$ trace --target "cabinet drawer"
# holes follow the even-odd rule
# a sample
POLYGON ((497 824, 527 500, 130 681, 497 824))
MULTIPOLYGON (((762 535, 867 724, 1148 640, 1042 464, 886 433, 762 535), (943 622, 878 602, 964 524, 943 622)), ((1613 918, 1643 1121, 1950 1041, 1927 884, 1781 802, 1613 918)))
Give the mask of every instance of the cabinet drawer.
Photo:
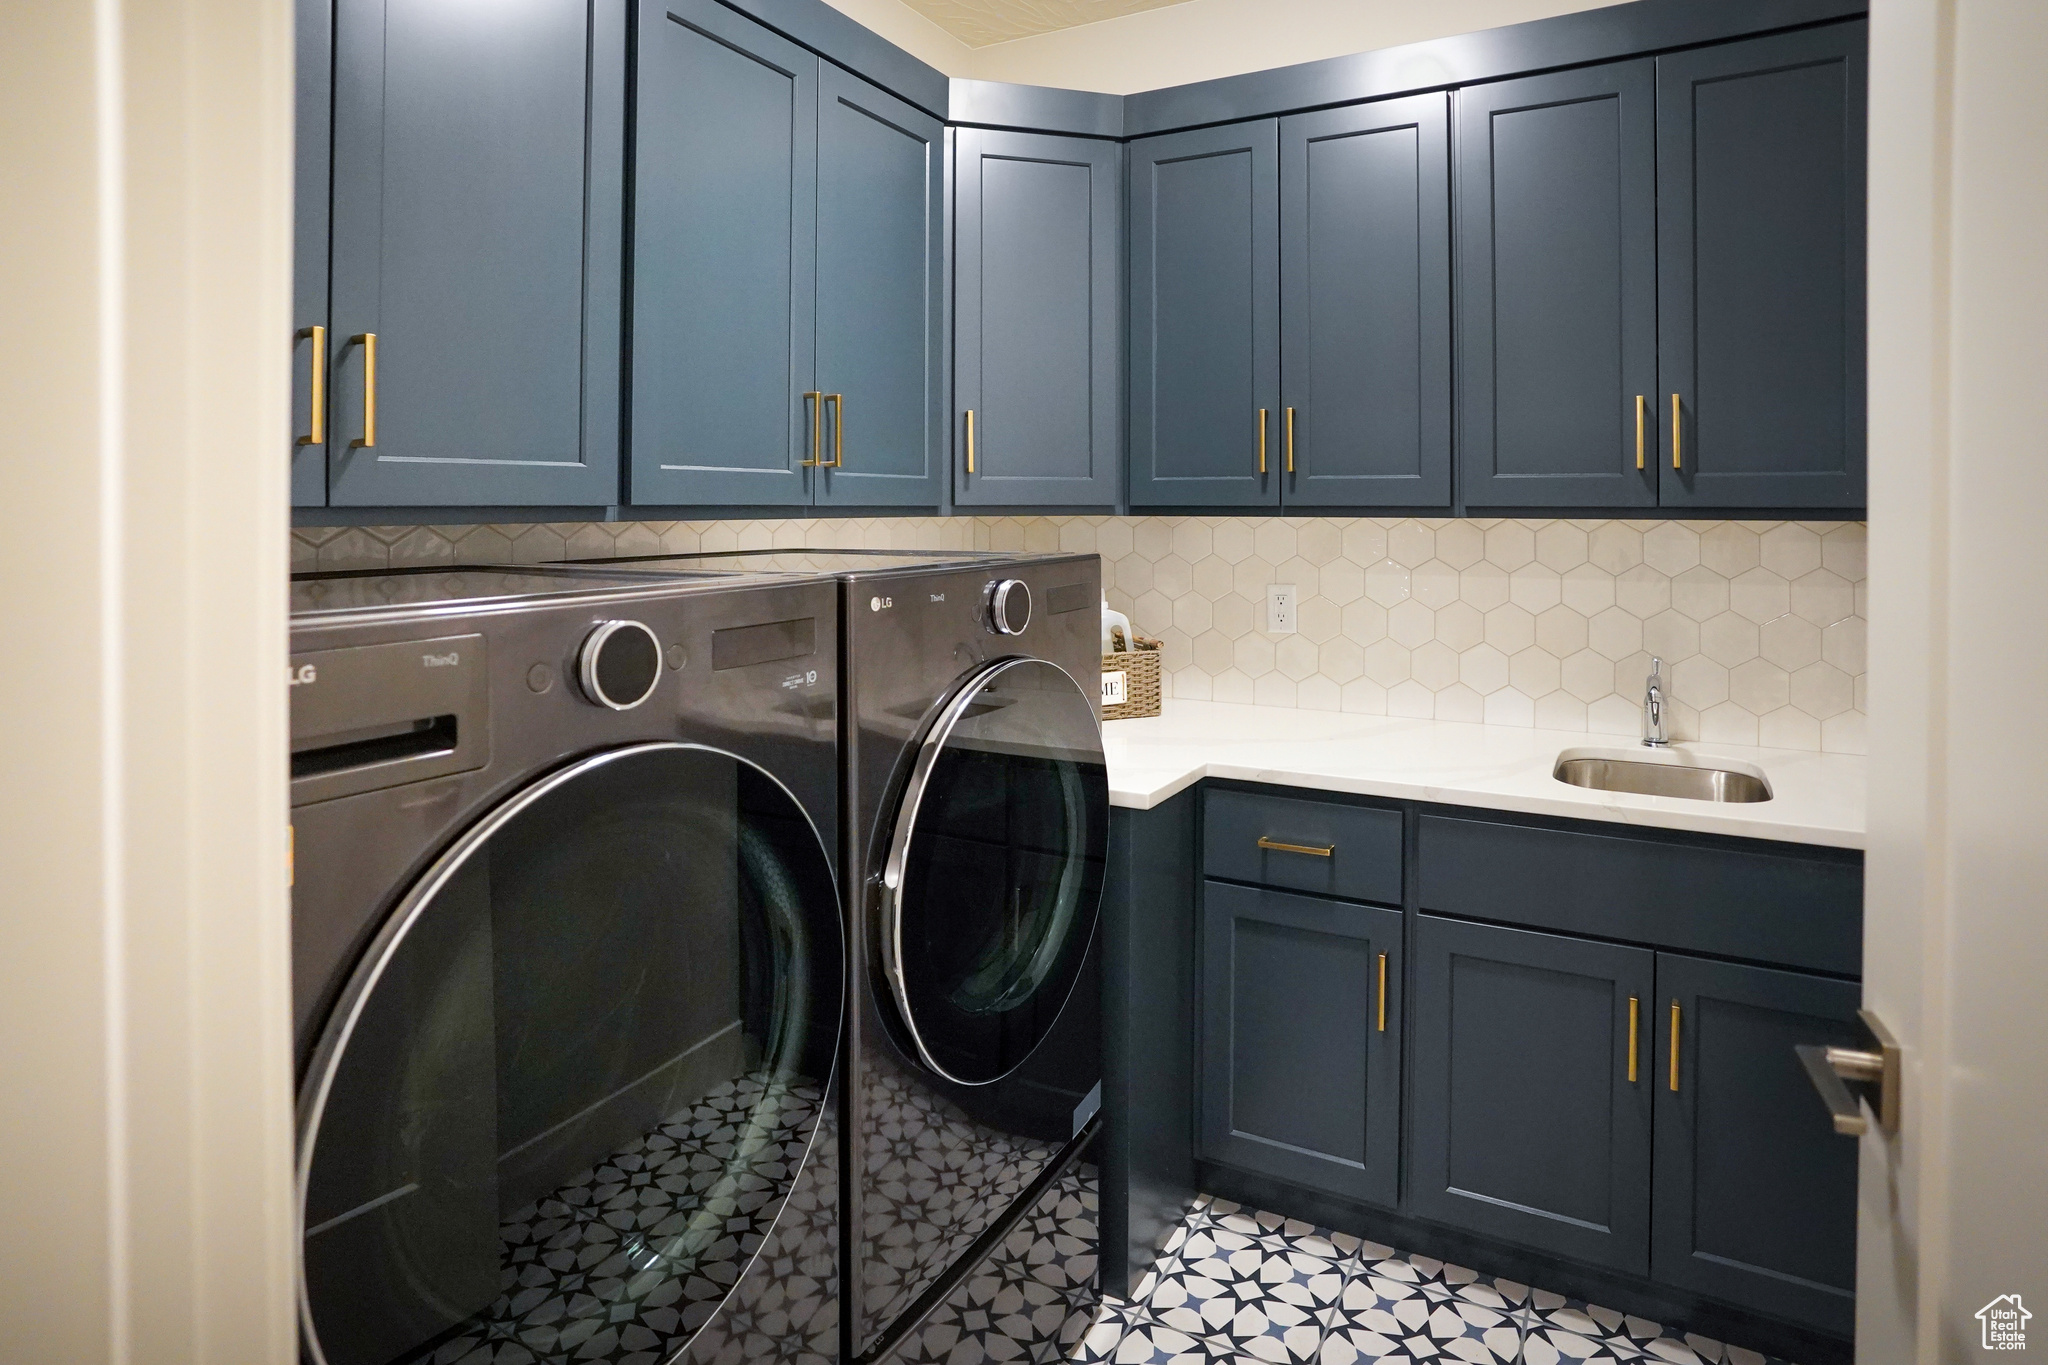
POLYGON ((1419 906, 1425 911, 1514 923, 1730 957, 1749 958, 1849 975, 1860 973, 1862 868, 1857 858, 1787 845, 1783 853, 1424 814, 1418 824, 1419 906))
POLYGON ((1205 794, 1204 869, 1209 876, 1340 897, 1400 904, 1402 894, 1402 813, 1398 810, 1274 796, 1266 793, 1211 789, 1205 794))

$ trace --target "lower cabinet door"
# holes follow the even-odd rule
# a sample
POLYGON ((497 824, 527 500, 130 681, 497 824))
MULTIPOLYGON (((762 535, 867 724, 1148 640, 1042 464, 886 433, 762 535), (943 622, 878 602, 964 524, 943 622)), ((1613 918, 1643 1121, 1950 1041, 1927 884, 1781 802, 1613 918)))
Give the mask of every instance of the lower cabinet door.
POLYGON ((1417 921, 1409 1209, 1420 1216, 1576 1259, 1641 1275, 1648 1270, 1652 1092, 1651 1015, 1654 954, 1648 949, 1423 916, 1417 921))
POLYGON ((1402 916, 1400 912, 1212 881, 1205 892, 1200 1147, 1204 1158, 1360 1201, 1392 1207, 1398 1198, 1400 1007, 1402 916))
POLYGON ((1794 972, 1659 953, 1657 961, 1656 1172, 1653 1206, 1653 1274, 1656 1280, 1844 1336, 1853 1329, 1858 1143, 1835 1133, 1792 1048, 1799 1043, 1858 1045, 1855 1022, 1861 991, 1855 983, 1794 972))

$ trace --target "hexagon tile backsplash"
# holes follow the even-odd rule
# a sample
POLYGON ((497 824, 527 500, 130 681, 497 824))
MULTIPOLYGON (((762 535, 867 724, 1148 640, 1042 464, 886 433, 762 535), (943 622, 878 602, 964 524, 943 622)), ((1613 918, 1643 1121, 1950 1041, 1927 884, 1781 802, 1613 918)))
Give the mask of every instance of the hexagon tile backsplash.
POLYGON ((1098 551, 1108 597, 1145 634, 1163 640, 1167 695, 1634 736, 1651 655, 1666 661, 1672 737, 1857 754, 1864 751, 1866 526, 1861 523, 1199 517, 967 517, 297 529, 293 568, 367 568, 775 546, 856 546, 1098 551), (1296 585, 1298 633, 1263 632, 1267 584, 1296 585))

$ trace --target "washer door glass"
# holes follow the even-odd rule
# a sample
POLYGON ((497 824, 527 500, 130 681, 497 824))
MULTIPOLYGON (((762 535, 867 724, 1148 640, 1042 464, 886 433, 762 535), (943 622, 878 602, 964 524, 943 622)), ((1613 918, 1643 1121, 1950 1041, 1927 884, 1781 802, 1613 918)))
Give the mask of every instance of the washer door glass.
POLYGON ((943 711, 922 746, 903 795, 882 883, 881 956, 901 1021, 920 1060, 944 1077, 965 1084, 992 1083, 1020 1065, 1054 1026, 1079 974, 1098 914, 1105 862, 1109 809, 1101 733, 1095 705, 1072 677, 1053 664, 1026 659, 1001 662, 970 680, 943 711))
POLYGON ((646 744, 582 759, 530 787, 458 840, 400 905, 344 991, 311 1064, 301 1100, 300 1177, 304 1239, 302 1322, 310 1356, 331 1365, 470 1360, 668 1360, 715 1311, 773 1225, 820 1121, 839 1029, 844 954, 830 860, 805 812, 772 776, 729 754, 682 744, 646 744))

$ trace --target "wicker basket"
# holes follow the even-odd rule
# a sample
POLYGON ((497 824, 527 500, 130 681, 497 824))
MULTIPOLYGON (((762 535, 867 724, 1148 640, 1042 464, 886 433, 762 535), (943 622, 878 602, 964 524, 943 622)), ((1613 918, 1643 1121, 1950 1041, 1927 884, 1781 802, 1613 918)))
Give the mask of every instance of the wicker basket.
POLYGON ((1101 655, 1103 679, 1102 720, 1155 717, 1161 714, 1161 641, 1134 636, 1135 650, 1101 655), (1122 703, 1109 704, 1114 691, 1114 675, 1122 675, 1122 703))

